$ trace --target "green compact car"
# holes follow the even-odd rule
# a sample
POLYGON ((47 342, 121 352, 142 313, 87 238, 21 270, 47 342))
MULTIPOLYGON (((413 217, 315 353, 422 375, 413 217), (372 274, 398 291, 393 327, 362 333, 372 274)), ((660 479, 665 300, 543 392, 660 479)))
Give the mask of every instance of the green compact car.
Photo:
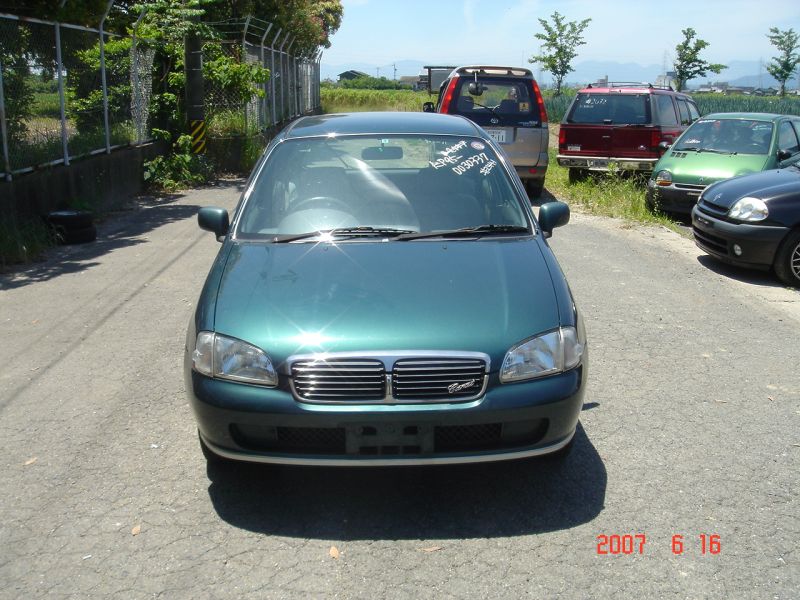
POLYGON ((201 227, 213 232, 222 245, 208 275, 187 332, 184 368, 186 389, 196 417, 203 452, 209 461, 235 460, 314 465, 397 465, 491 461, 544 455, 563 457, 572 446, 586 386, 588 353, 584 326, 566 281, 545 238, 569 220, 569 207, 560 201, 541 205, 537 221, 513 165, 486 132, 464 117, 421 113, 359 113, 304 117, 291 124, 268 145, 231 217, 223 208, 203 207, 197 216, 201 227))
POLYGON ((715 113, 703 117, 690 126, 665 153, 656 164, 648 184, 646 197, 648 208, 688 216, 704 188, 715 182, 750 173, 789 166, 800 161, 800 117, 762 113, 715 113))

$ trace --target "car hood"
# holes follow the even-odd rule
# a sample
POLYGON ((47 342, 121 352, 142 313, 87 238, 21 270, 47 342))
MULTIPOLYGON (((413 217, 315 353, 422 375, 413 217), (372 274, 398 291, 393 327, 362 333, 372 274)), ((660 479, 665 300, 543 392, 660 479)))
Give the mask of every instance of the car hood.
POLYGON ((766 201, 773 199, 782 198, 788 195, 800 198, 800 168, 787 168, 770 170, 720 182, 709 188, 703 194, 704 198, 717 205, 729 208, 739 199, 746 196, 753 196, 766 201))
POLYGON ((531 336, 560 326, 557 304, 550 273, 536 239, 484 239, 476 241, 356 242, 336 244, 316 243, 263 244, 233 243, 217 293, 214 330, 241 339, 265 349, 277 364, 296 353, 397 350, 452 350, 485 352, 491 356, 494 371, 510 346, 531 336))
POLYGON ((769 158, 764 155, 742 154, 720 154, 708 152, 693 152, 671 151, 668 155, 657 164, 654 172, 664 169, 671 171, 674 183, 702 184, 760 171, 766 167, 769 158))

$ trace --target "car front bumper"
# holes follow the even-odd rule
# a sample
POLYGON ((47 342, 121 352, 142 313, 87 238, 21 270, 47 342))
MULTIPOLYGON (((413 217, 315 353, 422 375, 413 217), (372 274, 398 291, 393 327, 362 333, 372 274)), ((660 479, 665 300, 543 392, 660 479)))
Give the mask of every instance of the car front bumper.
POLYGON ((193 371, 187 372, 187 388, 202 440, 214 453, 227 458, 255 462, 341 466, 374 466, 465 463, 513 459, 556 452, 573 438, 583 403, 586 375, 586 355, 583 364, 568 372, 540 379, 504 385, 492 384, 480 399, 464 403, 398 404, 313 404, 296 401, 289 390, 246 385, 210 378, 193 371))
POLYGON ((689 215, 706 186, 683 184, 671 184, 667 186, 656 185, 652 179, 648 182, 646 194, 646 202, 648 207, 652 210, 657 209, 664 212, 689 215))
POLYGON ((746 223, 734 223, 722 220, 701 211, 696 205, 692 210, 692 225, 695 242, 702 250, 722 261, 733 265, 755 269, 764 270, 771 268, 779 245, 790 231, 787 227, 761 225, 746 223), (738 254, 734 251, 734 246, 738 246, 740 250, 738 254))
POLYGON ((570 168, 579 168, 598 171, 608 171, 613 164, 615 169, 630 171, 636 171, 651 172, 658 159, 614 157, 588 156, 579 156, 558 154, 557 161, 560 166, 570 168))

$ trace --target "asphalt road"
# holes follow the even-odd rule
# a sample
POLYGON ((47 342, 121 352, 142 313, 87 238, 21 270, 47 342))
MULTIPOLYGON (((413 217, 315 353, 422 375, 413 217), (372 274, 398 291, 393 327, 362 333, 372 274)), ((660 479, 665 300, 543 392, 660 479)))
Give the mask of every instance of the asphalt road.
POLYGON ((185 327, 218 243, 195 225, 199 205, 235 206, 236 182, 141 206, 102 223, 96 244, 57 249, 50 260, 0 280, 0 598, 296 598, 301 597, 384 598, 796 598, 800 589, 800 426, 800 293, 780 287, 771 277, 720 267, 700 255, 690 240, 662 229, 629 227, 619 221, 578 215, 551 240, 586 318, 592 359, 589 386, 575 450, 562 467, 528 462, 462 467, 390 470, 335 470, 242 466, 228 471, 208 470, 199 449, 181 375, 185 327))

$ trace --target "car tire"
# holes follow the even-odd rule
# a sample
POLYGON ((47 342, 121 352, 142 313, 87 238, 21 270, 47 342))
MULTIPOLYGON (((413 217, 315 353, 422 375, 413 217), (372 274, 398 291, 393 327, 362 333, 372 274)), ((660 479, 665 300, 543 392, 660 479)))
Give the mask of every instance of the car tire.
POLYGON ((524 181, 526 191, 530 199, 531 198, 538 198, 542 195, 544 188, 544 179, 535 179, 529 178, 524 181))
POLYGON ((775 273, 781 281, 790 286, 800 288, 800 230, 795 230, 788 235, 781 245, 776 255, 774 266, 775 273))
POLYGON ((76 230, 82 230, 93 226, 93 213, 88 211, 80 210, 65 209, 49 212, 46 217, 47 222, 53 226, 67 231, 76 230))
POLYGON ((60 243, 65 244, 79 244, 91 242, 96 240, 97 234, 96 227, 92 225, 88 227, 80 229, 65 229, 57 228, 57 233, 60 243))
POLYGON ((205 444, 198 430, 198 438, 202 453, 208 465, 225 465, 234 462, 229 459, 215 453, 205 444))
POLYGON ((586 169, 576 168, 569 168, 568 173, 568 179, 569 183, 574 183, 586 180, 588 176, 588 172, 586 169))
POLYGON ((559 464, 564 461, 570 454, 575 444, 575 439, 576 435, 574 435, 567 444, 558 450, 554 452, 542 455, 538 458, 542 461, 559 464))

